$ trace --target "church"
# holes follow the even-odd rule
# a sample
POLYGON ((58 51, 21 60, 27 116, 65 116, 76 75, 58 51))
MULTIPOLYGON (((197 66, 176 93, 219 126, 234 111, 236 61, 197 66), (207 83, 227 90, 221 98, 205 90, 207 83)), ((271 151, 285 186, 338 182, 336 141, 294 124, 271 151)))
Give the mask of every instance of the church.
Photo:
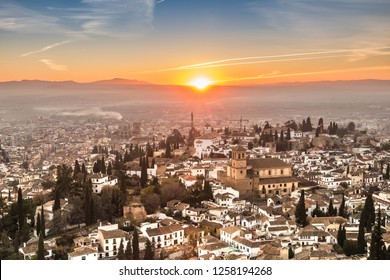
POLYGON ((278 195, 290 195, 298 186, 298 179, 292 175, 292 169, 290 165, 277 158, 266 158, 248 159, 246 156, 246 149, 240 146, 232 149, 232 158, 231 162, 227 167, 227 173, 222 180, 228 185, 236 189, 243 195, 250 193, 256 193, 263 198, 278 195))

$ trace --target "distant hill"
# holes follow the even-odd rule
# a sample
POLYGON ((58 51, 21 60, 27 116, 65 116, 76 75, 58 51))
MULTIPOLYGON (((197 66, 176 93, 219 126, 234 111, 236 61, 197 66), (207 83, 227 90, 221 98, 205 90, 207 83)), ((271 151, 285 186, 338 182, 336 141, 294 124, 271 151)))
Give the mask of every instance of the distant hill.
POLYGON ((33 80, 10 81, 4 82, 0 82, 0 88, 3 89, 40 89, 65 88, 77 88, 92 89, 97 87, 104 88, 114 88, 118 87, 120 88, 138 86, 151 86, 152 84, 145 82, 136 80, 132 80, 117 78, 109 80, 102 80, 90 82, 82 83, 77 82, 73 81, 55 81, 33 80))

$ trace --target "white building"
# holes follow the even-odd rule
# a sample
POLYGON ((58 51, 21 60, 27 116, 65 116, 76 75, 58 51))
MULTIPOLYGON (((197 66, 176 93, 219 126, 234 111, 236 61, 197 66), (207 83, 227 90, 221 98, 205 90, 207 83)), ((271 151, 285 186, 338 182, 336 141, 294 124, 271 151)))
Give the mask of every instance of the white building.
POLYGON ((92 188, 94 193, 101 193, 102 189, 107 186, 113 186, 118 184, 118 179, 110 176, 109 175, 105 175, 98 173, 100 174, 93 174, 91 177, 92 184, 92 188))
POLYGON ((111 225, 107 225, 98 227, 98 240, 101 248, 101 252, 99 252, 99 258, 111 258, 116 256, 121 242, 123 242, 123 247, 126 248, 128 240, 126 232, 122 230, 118 229, 118 224, 111 225))

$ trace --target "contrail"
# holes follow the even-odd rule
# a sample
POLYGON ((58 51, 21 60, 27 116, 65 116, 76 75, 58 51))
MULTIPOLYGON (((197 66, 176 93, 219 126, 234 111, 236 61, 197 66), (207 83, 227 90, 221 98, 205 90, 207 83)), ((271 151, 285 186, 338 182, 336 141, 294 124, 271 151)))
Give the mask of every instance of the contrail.
POLYGON ((275 62, 290 61, 308 59, 320 59, 325 57, 321 55, 330 54, 342 53, 355 52, 365 52, 374 50, 378 50, 389 49, 389 47, 382 47, 378 48, 351 49, 343 49, 326 51, 322 51, 299 53, 277 55, 261 56, 242 57, 225 59, 201 63, 182 66, 176 67, 145 71, 139 72, 140 73, 153 73, 158 72, 177 71, 184 70, 205 68, 222 67, 238 65, 253 64, 260 63, 275 62), (298 57, 300 56, 310 56, 308 55, 314 56, 309 58, 296 58, 274 60, 276 58, 298 57), (267 60, 251 61, 256 59, 265 59, 267 60))
POLYGON ((283 74, 279 72, 273 72, 266 74, 262 74, 255 76, 236 78, 218 80, 212 81, 215 83, 221 83, 237 81, 249 80, 264 79, 282 77, 302 76, 311 75, 327 74, 334 73, 353 72, 362 71, 383 70, 390 70, 390 66, 383 66, 381 67, 372 67, 352 68, 335 70, 317 71, 311 72, 289 73, 283 74))
POLYGON ((56 47, 70 42, 71 41, 63 41, 61 42, 55 43, 42 48, 38 50, 33 51, 20 55, 20 57, 24 57, 34 54, 41 53, 56 47))

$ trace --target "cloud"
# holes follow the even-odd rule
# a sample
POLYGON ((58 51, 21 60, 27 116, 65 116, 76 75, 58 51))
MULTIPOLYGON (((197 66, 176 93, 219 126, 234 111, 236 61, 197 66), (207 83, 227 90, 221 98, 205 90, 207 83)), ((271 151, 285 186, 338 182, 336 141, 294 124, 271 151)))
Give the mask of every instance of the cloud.
POLYGON ((55 43, 44 47, 38 50, 37 50, 22 54, 20 57, 24 57, 35 54, 41 53, 51 49, 59 46, 71 42, 69 41, 64 41, 56 43, 55 43))
POLYGON ((79 3, 73 2, 66 7, 57 7, 53 6, 37 9, 28 8, 16 2, 0 1, 0 30, 5 30, 14 32, 61 34, 74 39, 89 37, 97 35, 104 36, 126 38, 132 36, 141 34, 150 29, 154 18, 154 14, 155 0, 81 0, 79 3))
POLYGON ((117 37, 126 37, 138 34, 151 26, 154 16, 155 0, 83 0, 82 2, 85 6, 80 14, 74 11, 69 16, 69 18, 77 20, 82 32, 89 34, 101 35, 117 37))
POLYGON ((102 111, 102 109, 98 107, 94 107, 85 109, 80 109, 69 111, 65 111, 58 113, 58 115, 63 116, 85 117, 91 116, 94 117, 98 117, 108 119, 113 119, 120 120, 123 118, 121 114, 117 112, 111 111, 102 111))
POLYGON ((37 11, 24 7, 21 5, 12 1, 0 1, 0 30, 3 30, 15 32, 42 33, 61 33, 66 32, 67 29, 62 26, 59 22, 59 20, 56 16, 50 15, 46 15, 37 11))
POLYGON ((42 60, 38 60, 41 62, 51 69, 53 70, 60 71, 66 71, 68 70, 66 66, 64 65, 60 65, 56 64, 50 60, 48 59, 40 59, 42 60))
POLYGON ((357 48, 366 46, 367 42, 376 42, 381 45, 385 45, 389 43, 389 31, 390 19, 388 15, 390 11, 390 2, 385 0, 342 0, 338 1, 330 0, 324 0, 320 1, 312 0, 298 0, 294 1, 278 0, 265 0, 261 1, 252 1, 247 4, 248 11, 256 16, 256 24, 254 27, 258 32, 259 36, 267 36, 270 41, 277 41, 280 37, 288 39, 289 45, 299 44, 314 47, 343 45, 353 48, 357 48))
POLYGON ((251 80, 256 80, 273 78, 286 77, 302 76, 317 75, 325 74, 340 73, 352 72, 371 71, 390 70, 390 66, 381 66, 377 67, 364 67, 358 68, 338 69, 334 70, 316 71, 308 72, 288 73, 284 73, 277 71, 276 71, 269 73, 261 74, 256 76, 252 76, 232 78, 214 81, 214 83, 222 83, 238 81, 251 80))
POLYGON ((295 61, 306 60, 321 59, 339 57, 347 57, 351 61, 365 58, 372 56, 386 55, 390 54, 390 47, 382 47, 378 48, 350 49, 343 49, 322 51, 318 51, 297 53, 276 55, 258 56, 243 57, 229 58, 182 66, 140 72, 143 73, 164 72, 169 71, 176 71, 193 69, 197 69, 221 67, 244 65, 278 62, 295 61))

